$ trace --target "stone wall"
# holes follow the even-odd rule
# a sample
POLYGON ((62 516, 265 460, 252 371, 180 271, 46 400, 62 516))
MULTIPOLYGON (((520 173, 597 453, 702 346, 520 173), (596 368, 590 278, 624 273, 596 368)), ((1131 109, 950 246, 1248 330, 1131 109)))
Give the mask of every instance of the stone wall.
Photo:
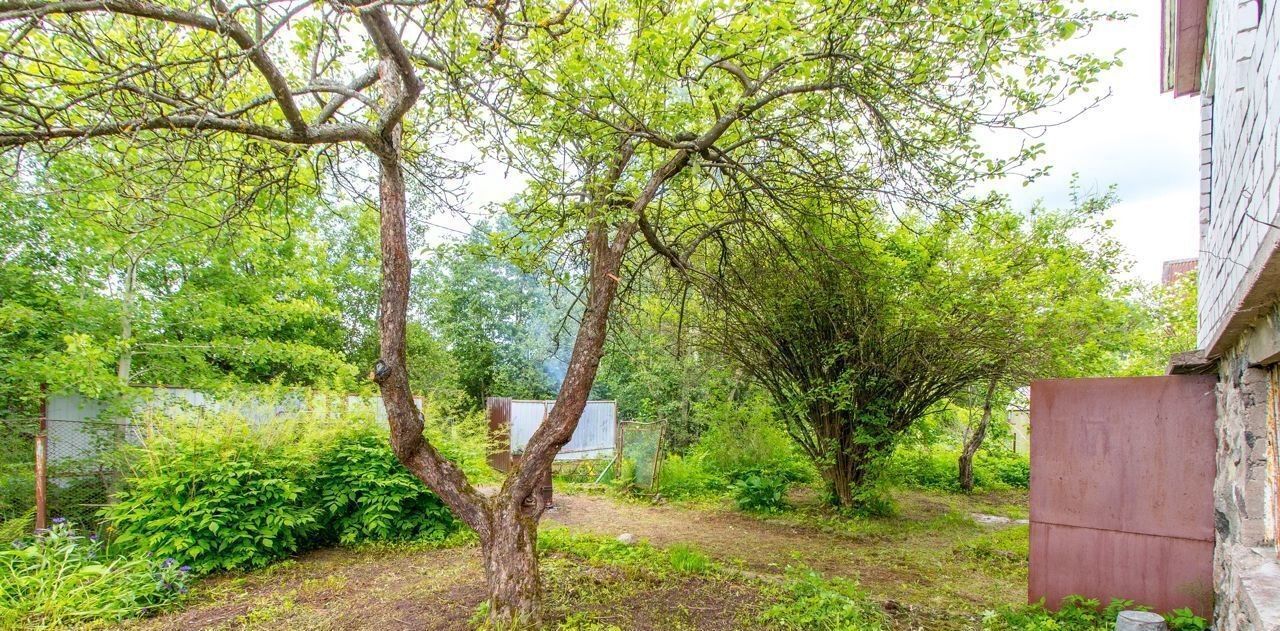
POLYGON ((1219 362, 1219 396, 1217 400, 1217 475, 1213 484, 1213 514, 1215 518, 1217 542, 1213 551, 1213 580, 1217 597, 1215 627, 1217 631, 1270 631, 1280 629, 1280 564, 1276 563, 1270 488, 1272 454, 1268 450, 1267 410, 1272 406, 1272 367, 1260 367, 1249 360, 1246 339, 1219 362))
POLYGON ((1280 188, 1276 175, 1280 98, 1280 0, 1227 0, 1211 2, 1202 101, 1206 114, 1200 130, 1202 137, 1202 177, 1201 250, 1199 265, 1199 347, 1208 349, 1217 339, 1251 283, 1250 264, 1265 261, 1280 232, 1270 224, 1280 224, 1280 204, 1276 200, 1280 188))

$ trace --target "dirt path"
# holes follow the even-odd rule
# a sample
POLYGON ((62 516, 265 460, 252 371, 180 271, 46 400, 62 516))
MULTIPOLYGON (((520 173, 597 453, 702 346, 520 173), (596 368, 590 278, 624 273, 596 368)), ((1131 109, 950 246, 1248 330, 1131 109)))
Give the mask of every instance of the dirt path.
POLYGON ((630 533, 659 547, 668 547, 674 544, 688 544, 724 562, 741 563, 753 571, 764 573, 778 573, 799 562, 829 574, 857 577, 851 564, 855 557, 848 537, 816 531, 810 528, 769 522, 755 517, 724 511, 623 503, 606 497, 562 494, 556 498, 557 506, 544 517, 544 523, 563 526, 572 531, 611 536, 630 533))

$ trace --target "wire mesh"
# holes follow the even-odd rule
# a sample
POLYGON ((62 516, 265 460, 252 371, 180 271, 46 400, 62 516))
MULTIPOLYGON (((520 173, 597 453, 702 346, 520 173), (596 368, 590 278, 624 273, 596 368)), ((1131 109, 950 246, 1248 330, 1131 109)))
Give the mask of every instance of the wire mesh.
POLYGON ((662 440, 665 428, 663 423, 647 423, 628 421, 619 424, 621 433, 621 478, 637 487, 652 488, 659 475, 661 459, 662 440))
POLYGON ((37 418, 9 418, 0 420, 0 522, 26 516, 34 509, 35 470, 34 465, 34 444, 39 425, 37 418))
POLYGON ((119 447, 126 443, 137 443, 137 428, 131 424, 103 421, 48 419, 47 424, 48 445, 47 514, 50 518, 62 517, 79 526, 94 529, 100 524, 99 512, 109 501, 120 479, 113 457, 119 447))

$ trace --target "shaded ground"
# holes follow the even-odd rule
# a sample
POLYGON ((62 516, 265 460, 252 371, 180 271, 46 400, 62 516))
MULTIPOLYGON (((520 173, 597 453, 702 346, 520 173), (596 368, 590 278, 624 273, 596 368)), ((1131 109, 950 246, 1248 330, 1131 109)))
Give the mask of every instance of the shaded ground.
MULTIPOLYGON (((781 517, 760 518, 717 507, 651 506, 602 496, 559 494, 559 506, 543 523, 577 532, 614 536, 628 531, 661 547, 685 543, 743 571, 717 577, 682 575, 639 568, 608 566, 560 554, 549 555, 542 562, 549 614, 569 628, 604 628, 578 624, 587 621, 629 629, 760 629, 759 614, 772 598, 770 590, 787 566, 808 566, 828 576, 855 578, 891 617, 896 629, 973 629, 982 610, 1025 599, 1025 527, 1002 523, 980 525, 967 515, 979 513, 1018 518, 1025 512, 1025 493, 966 498, 916 493, 900 495, 900 517, 868 520, 833 518, 801 497, 799 510, 781 517)), ((437 550, 404 548, 317 551, 258 572, 203 581, 184 610, 129 625, 134 629, 467 629, 484 593, 478 550, 468 547, 437 550)))

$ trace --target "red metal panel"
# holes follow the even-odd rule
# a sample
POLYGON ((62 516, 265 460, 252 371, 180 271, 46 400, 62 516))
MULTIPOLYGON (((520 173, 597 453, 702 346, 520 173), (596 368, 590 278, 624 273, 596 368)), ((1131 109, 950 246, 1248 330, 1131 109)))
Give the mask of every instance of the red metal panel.
POLYGON ((1128 598, 1164 613, 1180 607, 1190 607, 1200 616, 1210 616, 1213 605, 1213 585, 1212 578, 1213 542, 1082 528, 1041 523, 1031 523, 1031 568, 1029 590, 1033 602, 1042 599, 1055 607, 1067 596, 1074 594, 1097 599, 1105 605, 1113 598, 1128 598))
POLYGON ((503 397, 487 397, 486 402, 489 434, 493 450, 488 457, 488 462, 490 466, 499 471, 506 472, 511 468, 510 437, 511 398, 503 397))
POLYGON ((1202 375, 1036 381, 1031 386, 1031 556, 1029 597, 1055 606, 1064 595, 1077 593, 1102 599, 1127 598, 1165 610, 1190 605, 1203 615, 1210 600, 1214 531, 1212 487, 1215 469, 1216 378, 1202 375))

